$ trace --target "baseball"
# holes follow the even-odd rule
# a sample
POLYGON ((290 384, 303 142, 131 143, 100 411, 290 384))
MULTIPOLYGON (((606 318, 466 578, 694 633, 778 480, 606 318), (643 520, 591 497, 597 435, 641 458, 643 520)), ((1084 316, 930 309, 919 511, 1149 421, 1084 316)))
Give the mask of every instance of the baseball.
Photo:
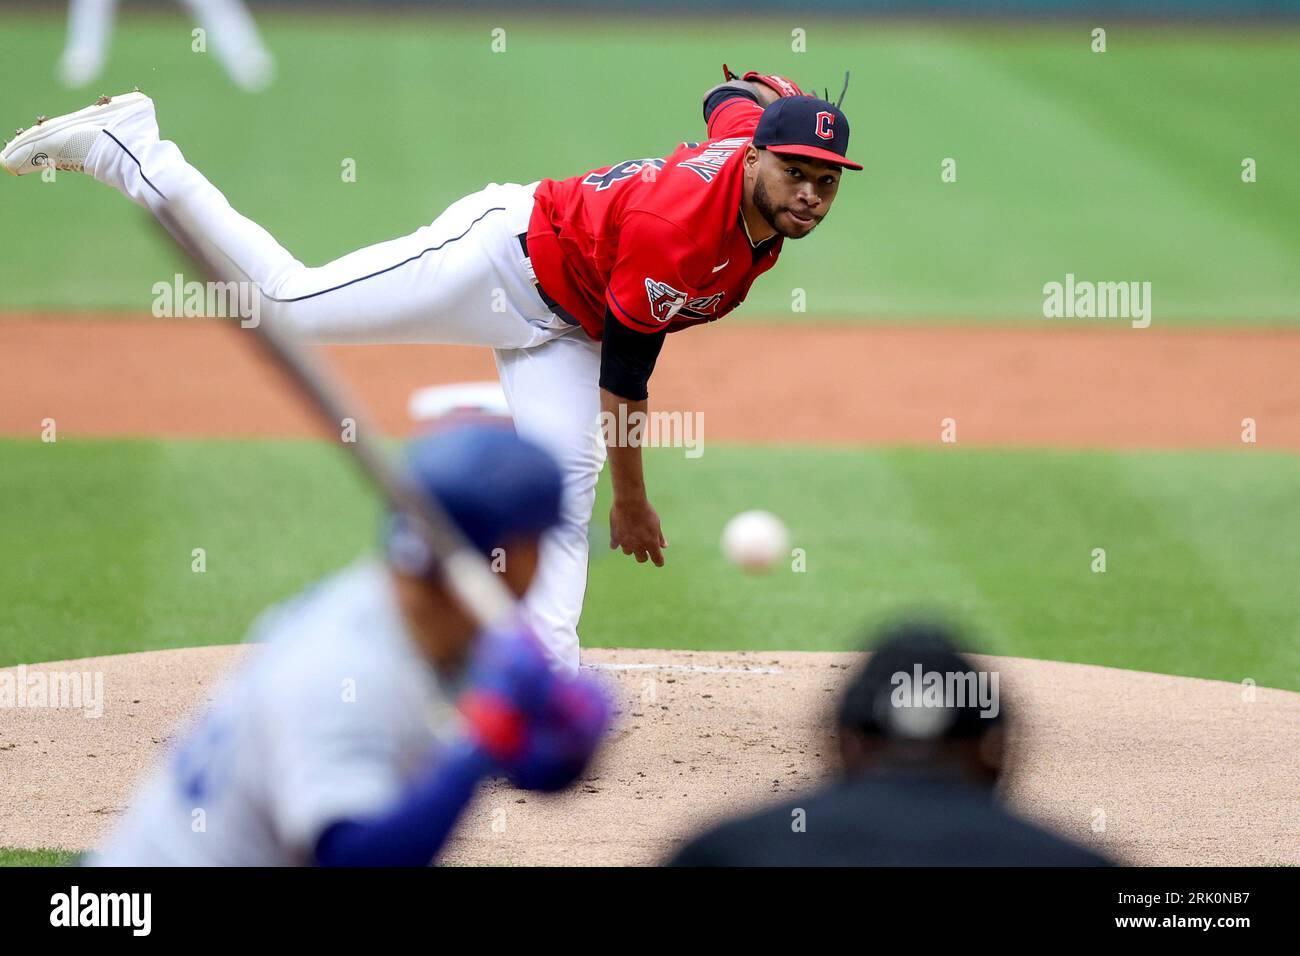
POLYGON ((738 514, 729 521, 723 530, 721 546, 727 560, 749 572, 762 572, 768 570, 789 552, 789 536, 786 528, 779 519, 767 511, 752 510, 738 514))

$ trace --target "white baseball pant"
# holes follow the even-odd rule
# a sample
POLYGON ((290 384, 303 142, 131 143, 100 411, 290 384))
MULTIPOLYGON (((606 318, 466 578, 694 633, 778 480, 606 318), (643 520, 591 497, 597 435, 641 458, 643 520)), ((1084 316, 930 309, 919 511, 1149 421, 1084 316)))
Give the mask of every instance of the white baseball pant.
POLYGON ((174 142, 160 140, 152 104, 148 102, 113 121, 90 149, 85 171, 152 211, 165 200, 182 203, 208 239, 272 301, 275 320, 287 322, 309 340, 326 343, 423 343, 484 345, 493 349, 499 376, 518 432, 546 447, 558 460, 564 472, 562 523, 543 538, 538 574, 523 603, 539 635, 559 667, 575 671, 579 661, 578 625, 586 588, 589 524, 605 450, 598 433, 600 347, 581 330, 553 314, 540 297, 516 237, 527 230, 536 185, 493 184, 452 204, 431 223, 404 237, 360 249, 320 267, 305 267, 265 230, 233 209, 220 191, 187 162, 174 142))

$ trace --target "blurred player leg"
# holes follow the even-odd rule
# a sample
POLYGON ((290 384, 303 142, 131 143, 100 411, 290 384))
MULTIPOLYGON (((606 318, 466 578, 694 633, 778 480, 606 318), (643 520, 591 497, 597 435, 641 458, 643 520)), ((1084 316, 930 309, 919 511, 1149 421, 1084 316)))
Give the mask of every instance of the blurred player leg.
POLYGON ((152 211, 166 201, 182 204, 198 230, 261 290, 263 313, 287 323, 312 340, 325 342, 474 344, 502 348, 528 347, 553 338, 564 325, 542 303, 526 274, 516 236, 525 227, 532 204, 532 188, 512 184, 494 185, 451 204, 434 222, 405 237, 363 248, 322 266, 309 269, 289 253, 265 229, 234 210, 220 191, 187 162, 174 142, 159 140, 152 102, 146 101, 115 121, 95 141, 86 159, 86 171, 152 211))
POLYGON ((73 88, 84 86, 94 80, 102 71, 112 32, 117 0, 71 0, 69 7, 68 28, 65 47, 58 64, 59 76, 64 85, 73 88))
POLYGON ((558 460, 564 475, 564 495, 560 523, 543 537, 538 574, 524 600, 532 626, 556 661, 568 670, 576 671, 579 661, 578 624, 586 591, 588 564, 588 533, 598 477, 607 453, 598 433, 600 345, 577 330, 534 348, 495 351, 501 381, 519 434, 540 444, 558 460))
POLYGON ((247 91, 256 92, 268 86, 274 78, 275 61, 263 43, 253 18, 241 0, 182 0, 200 26, 208 33, 213 52, 236 84, 247 91))

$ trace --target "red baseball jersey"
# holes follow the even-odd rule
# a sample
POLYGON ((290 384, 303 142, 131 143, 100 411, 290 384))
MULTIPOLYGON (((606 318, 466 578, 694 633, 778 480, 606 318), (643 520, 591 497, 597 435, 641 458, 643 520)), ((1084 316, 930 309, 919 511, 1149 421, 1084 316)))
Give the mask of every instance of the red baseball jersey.
POLYGON ((779 235, 756 245, 750 241, 740 213, 743 178, 741 159, 762 114, 762 107, 744 96, 732 96, 715 105, 707 123, 708 141, 683 143, 668 157, 629 160, 562 180, 542 180, 538 187, 527 236, 529 254, 540 286, 578 321, 592 338, 601 339, 607 310, 629 327, 644 332, 672 331, 721 318, 742 303, 754 279, 775 265, 783 240, 779 235))

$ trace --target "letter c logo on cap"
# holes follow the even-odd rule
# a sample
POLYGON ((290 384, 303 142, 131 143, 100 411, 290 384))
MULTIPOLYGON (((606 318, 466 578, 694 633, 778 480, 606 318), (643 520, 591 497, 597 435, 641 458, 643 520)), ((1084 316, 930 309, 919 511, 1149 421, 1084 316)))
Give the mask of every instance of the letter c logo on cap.
POLYGON ((816 114, 816 122, 815 133, 820 138, 829 140, 833 138, 833 132, 831 128, 834 121, 834 115, 827 111, 821 111, 816 114))

